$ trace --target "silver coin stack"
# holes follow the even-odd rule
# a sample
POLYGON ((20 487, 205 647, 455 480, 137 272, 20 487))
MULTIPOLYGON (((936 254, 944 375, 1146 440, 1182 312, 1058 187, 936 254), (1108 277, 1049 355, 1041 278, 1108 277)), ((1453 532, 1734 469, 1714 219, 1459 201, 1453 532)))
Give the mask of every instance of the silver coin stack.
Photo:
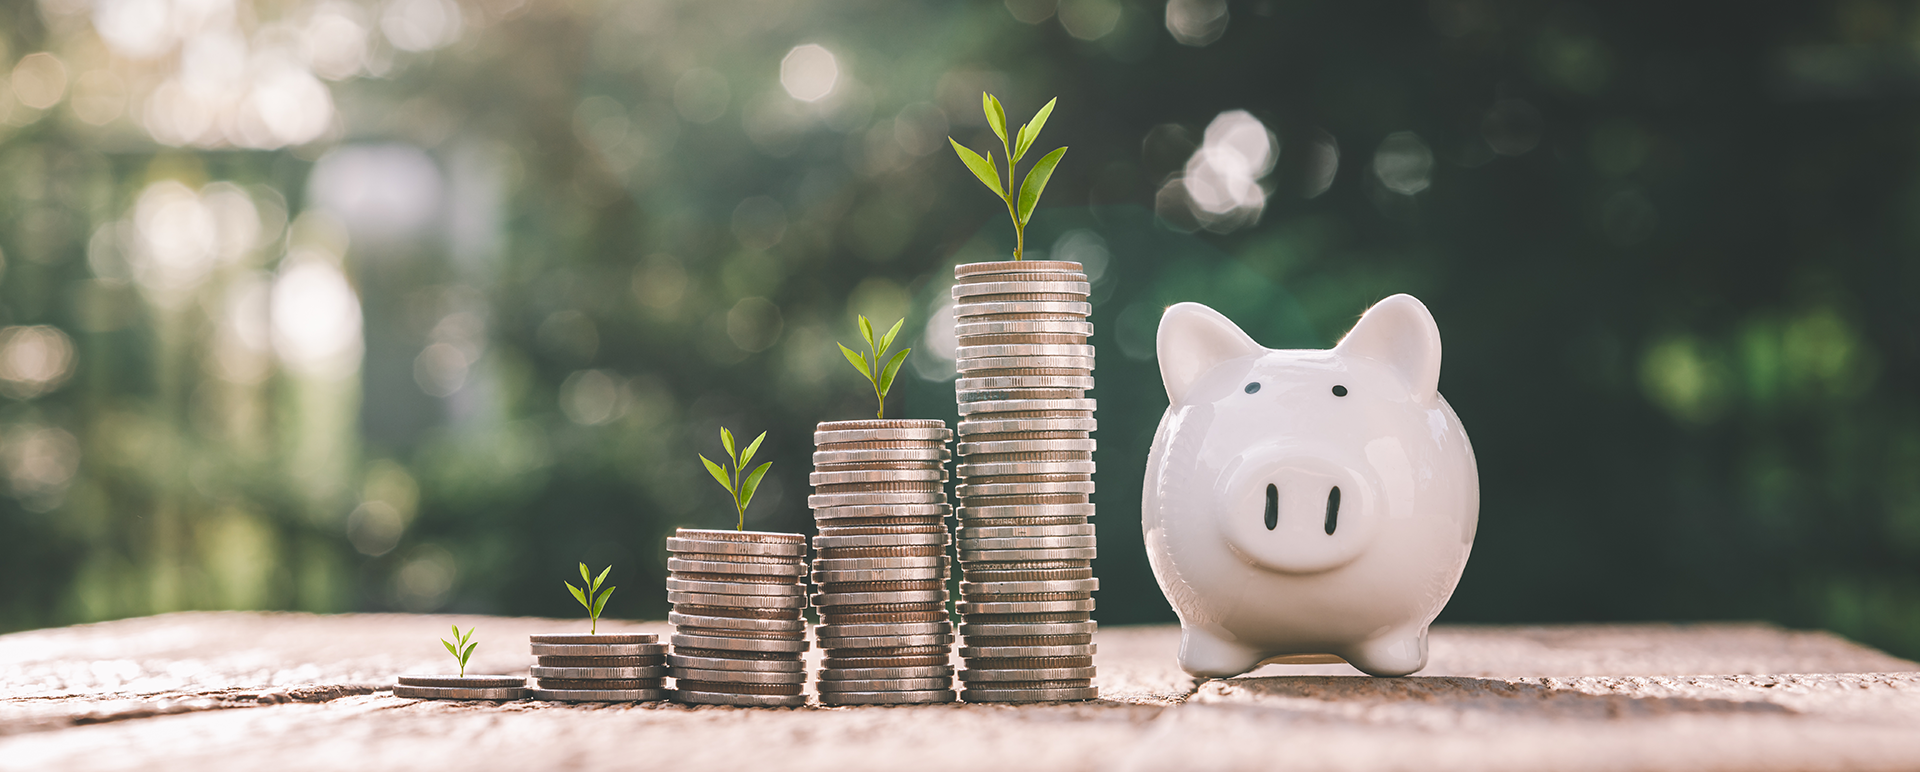
POLYGON ((530 636, 530 646, 537 663, 531 670, 537 682, 527 695, 536 700, 580 702, 615 702, 659 700, 666 697, 666 647, 654 634, 552 634, 530 636))
POLYGON ((1090 564, 1096 553, 1093 517, 1095 401, 1084 396, 1093 387, 1089 284, 1078 263, 1059 261, 1009 261, 956 265, 957 398, 960 416, 957 468, 958 543, 961 568, 962 699, 971 702, 1029 702, 1095 699, 1092 594, 1098 585, 1090 564))
POLYGON ((805 605, 806 539, 802 534, 682 529, 666 541, 669 552, 667 585, 674 631, 668 660, 675 683, 674 698, 686 703, 797 708, 806 704, 803 652, 809 647, 803 613, 805 605))
POLYGON ((469 700, 491 700, 495 701, 518 700, 526 697, 525 679, 517 676, 457 676, 403 675, 398 677, 393 693, 396 697, 420 699, 469 700))
POLYGON ((867 420, 820 423, 815 434, 813 494, 808 498, 819 530, 813 578, 819 592, 812 600, 821 617, 815 633, 825 656, 816 686, 824 705, 943 703, 953 701, 952 630, 947 608, 948 552, 950 541, 945 519, 950 512, 945 490, 951 430, 939 420, 867 420))

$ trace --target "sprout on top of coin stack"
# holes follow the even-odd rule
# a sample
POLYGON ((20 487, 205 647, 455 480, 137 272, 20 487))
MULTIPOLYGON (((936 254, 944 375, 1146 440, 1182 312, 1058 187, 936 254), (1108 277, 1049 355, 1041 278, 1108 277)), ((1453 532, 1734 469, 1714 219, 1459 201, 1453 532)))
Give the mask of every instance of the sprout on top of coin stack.
MULTIPOLYGON (((681 702, 749 706, 798 707, 806 704, 803 652, 809 647, 804 619, 806 538, 801 534, 679 528, 667 542, 673 650, 668 659, 675 683, 675 697, 681 702)), ((745 509, 770 464, 760 465, 743 481, 738 478, 765 437, 764 433, 739 454, 730 432, 722 428, 722 440, 732 463, 731 470, 701 457, 710 473, 733 495, 742 527, 745 509)))
MULTIPOLYGON (((953 702, 952 631, 947 609, 948 534, 944 519, 950 512, 944 487, 951 431, 942 420, 895 420, 826 421, 816 426, 812 506, 818 528, 813 576, 820 593, 813 598, 822 620, 815 632, 825 655, 817 686, 822 704, 835 705, 953 702)), ((906 353, 901 351, 883 371, 874 371, 902 324, 897 323, 876 345, 865 317, 860 324, 874 357, 861 371, 874 381, 883 412, 885 394, 906 353)), ((843 352, 858 367, 869 362, 843 346, 843 352)))
POLYGON ((525 679, 517 676, 465 675, 464 670, 478 644, 472 640, 477 628, 470 628, 463 634, 456 625, 452 627, 453 640, 441 640, 443 647, 456 659, 460 673, 454 676, 436 675, 400 675, 392 693, 397 697, 422 699, 471 700, 518 700, 525 696, 525 679))
POLYGON ((1089 285, 1079 263, 1055 261, 1007 261, 957 265, 955 287, 959 413, 958 478, 961 621, 964 699, 975 703, 1083 700, 1095 698, 1092 642, 1095 540, 1092 523, 1094 401, 1083 396, 1093 385, 1089 285))
POLYGON ((584 563, 578 565, 583 584, 582 588, 565 583, 572 596, 584 606, 590 618, 590 634, 551 634, 530 636, 530 644, 537 661, 531 672, 538 682, 528 695, 537 700, 587 702, 646 701, 666 698, 666 646, 653 634, 597 635, 597 621, 615 587, 603 585, 613 567, 609 566, 594 577, 584 563))

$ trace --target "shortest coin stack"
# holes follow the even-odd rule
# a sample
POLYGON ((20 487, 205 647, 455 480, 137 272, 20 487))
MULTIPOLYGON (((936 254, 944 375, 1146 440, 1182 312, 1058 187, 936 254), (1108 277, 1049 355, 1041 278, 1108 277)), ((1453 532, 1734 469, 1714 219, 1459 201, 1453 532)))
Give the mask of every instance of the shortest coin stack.
POLYGON ((394 696, 419 699, 472 700, 517 700, 526 697, 525 679, 520 677, 498 676, 451 676, 401 675, 393 690, 394 696))
POLYGON ((664 679, 668 673, 665 662, 666 646, 653 634, 584 635, 576 634, 530 635, 531 650, 537 659, 532 674, 538 682, 528 695, 537 700, 587 702, 614 702, 659 700, 667 696, 664 679))
POLYGON ((805 607, 806 539, 802 534, 680 529, 668 541, 668 589, 673 650, 668 659, 679 702, 744 706, 799 707, 806 704, 803 652, 809 648, 803 611, 805 607))

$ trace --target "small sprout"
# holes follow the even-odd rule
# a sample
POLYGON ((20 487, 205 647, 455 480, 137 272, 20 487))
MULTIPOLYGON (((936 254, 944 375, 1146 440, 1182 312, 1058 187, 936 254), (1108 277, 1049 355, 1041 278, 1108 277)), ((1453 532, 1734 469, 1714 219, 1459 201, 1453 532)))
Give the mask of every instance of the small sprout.
POLYGON ((1022 259, 1024 248, 1024 229, 1051 175, 1066 151, 1065 146, 1050 152, 1033 165, 1024 181, 1015 186, 1015 165, 1027 153, 1051 114, 1057 99, 1050 100, 1035 116, 1031 123, 1021 126, 1015 136, 1009 137, 1005 112, 1000 102, 990 94, 982 93, 983 111, 990 127, 1001 141, 1007 164, 1006 183, 1003 187, 991 151, 984 158, 949 137, 958 156, 982 183, 1005 202, 1016 229, 1015 261, 1022 259))
POLYGON ((600 588, 611 569, 610 565, 596 577, 590 577, 588 567, 580 562, 579 567, 585 590, 574 586, 569 583, 565 583, 571 593, 586 609, 590 617, 590 634, 597 634, 597 619, 601 614, 608 598, 616 588, 610 585, 601 592, 600 588))
POLYGON ((740 473, 748 464, 766 436, 766 432, 762 432, 742 453, 736 454, 736 446, 733 435, 726 427, 720 429, 723 446, 732 462, 731 473, 727 468, 708 459, 702 454, 700 458, 708 472, 733 496, 738 514, 737 530, 744 530, 744 512, 760 483, 771 466, 771 462, 765 462, 748 474, 742 483, 740 473))
POLYGON ((860 330, 871 354, 871 358, 838 343, 841 351, 849 362, 867 378, 873 386, 880 407, 875 417, 884 419, 884 400, 911 348, 904 349, 896 354, 882 368, 880 364, 904 324, 904 318, 900 319, 877 343, 874 337, 873 328, 867 317, 861 314, 858 318, 860 330))
POLYGON ((477 647, 477 643, 470 642, 472 636, 477 631, 477 627, 471 628, 463 635, 456 624, 452 628, 454 639, 453 643, 442 639, 443 646, 455 657, 459 665, 459 671, 460 677, 464 677, 464 671, 472 654, 477 647))

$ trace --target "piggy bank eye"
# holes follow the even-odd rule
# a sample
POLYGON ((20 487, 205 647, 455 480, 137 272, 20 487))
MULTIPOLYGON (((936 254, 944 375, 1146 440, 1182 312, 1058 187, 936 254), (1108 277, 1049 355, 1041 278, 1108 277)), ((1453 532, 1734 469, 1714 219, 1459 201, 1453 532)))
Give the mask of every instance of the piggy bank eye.
POLYGON ((1257 382, 1249 382, 1244 388, 1244 392, 1248 394, 1253 394, 1258 392, 1262 386, 1257 382))
POLYGON ((1337 397, 1345 397, 1348 393, 1347 388, 1342 385, 1336 385, 1332 387, 1332 393, 1337 397))

